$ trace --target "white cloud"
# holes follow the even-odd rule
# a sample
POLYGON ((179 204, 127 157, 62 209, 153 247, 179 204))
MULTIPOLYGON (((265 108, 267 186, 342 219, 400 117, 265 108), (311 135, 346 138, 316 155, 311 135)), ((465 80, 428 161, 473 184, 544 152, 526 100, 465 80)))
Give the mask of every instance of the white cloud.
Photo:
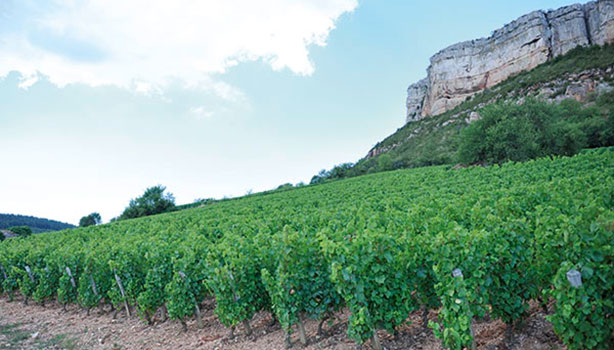
POLYGON ((199 106, 197 107, 191 107, 189 110, 190 114, 191 114, 198 120, 202 120, 211 118, 211 117, 215 114, 211 111, 206 110, 204 106, 199 106))
POLYGON ((357 0, 138 0, 5 0, 5 4, 0 10, 0 18, 10 18, 7 25, 0 24, 0 77, 5 76, 11 71, 19 71, 23 77, 21 86, 26 87, 34 83, 41 73, 58 86, 74 83, 83 83, 94 86, 110 84, 145 93, 157 93, 173 81, 179 80, 188 87, 204 87, 228 100, 241 99, 241 93, 231 86, 210 78, 211 74, 222 73, 228 68, 244 61, 263 60, 276 70, 288 69, 297 74, 308 75, 315 71, 308 52, 309 45, 324 45, 339 16, 357 7, 357 0))

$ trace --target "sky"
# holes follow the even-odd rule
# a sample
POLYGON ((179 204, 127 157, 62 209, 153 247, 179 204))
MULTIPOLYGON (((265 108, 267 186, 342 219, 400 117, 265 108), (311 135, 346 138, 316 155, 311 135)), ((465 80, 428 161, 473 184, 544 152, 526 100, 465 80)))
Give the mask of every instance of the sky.
POLYGON ((359 160, 377 143, 404 124, 406 87, 425 76, 430 56, 449 45, 489 35, 492 31, 532 10, 557 8, 575 2, 558 0, 436 0, 204 0, 0 0, 0 213, 31 215, 77 224, 82 216, 98 211, 105 222, 120 214, 131 200, 158 183, 174 195, 179 205, 200 198, 232 197, 274 188, 283 183, 308 182, 314 174, 337 164, 359 160))

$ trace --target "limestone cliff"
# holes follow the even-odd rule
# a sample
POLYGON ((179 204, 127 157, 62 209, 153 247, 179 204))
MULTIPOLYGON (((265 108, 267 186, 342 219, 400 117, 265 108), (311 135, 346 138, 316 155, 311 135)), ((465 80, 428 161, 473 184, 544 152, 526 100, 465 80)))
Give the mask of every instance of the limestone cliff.
POLYGON ((522 71, 529 70, 578 46, 601 45, 614 42, 614 0, 597 0, 583 5, 576 4, 549 11, 536 11, 525 15, 497 30, 490 37, 458 43, 442 50, 431 57, 426 78, 408 87, 406 122, 416 121, 426 117, 441 114, 455 107, 474 94, 489 88, 522 71))

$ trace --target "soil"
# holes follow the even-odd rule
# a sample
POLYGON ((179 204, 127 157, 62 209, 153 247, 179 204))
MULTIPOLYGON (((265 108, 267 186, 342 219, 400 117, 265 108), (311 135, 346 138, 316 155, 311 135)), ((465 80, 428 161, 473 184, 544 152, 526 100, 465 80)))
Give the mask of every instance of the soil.
MULTIPOLYGON (((214 313, 214 300, 206 300, 202 306, 203 329, 198 329, 195 320, 188 321, 188 331, 184 332, 180 323, 175 321, 161 322, 158 314, 152 327, 135 317, 127 318, 123 309, 114 320, 109 308, 92 310, 88 317, 86 311, 73 304, 65 312, 58 303, 48 303, 43 306, 31 302, 27 306, 18 298, 10 303, 4 295, 0 300, 0 349, 82 349, 103 350, 137 349, 150 350, 158 349, 249 350, 285 350, 285 335, 278 323, 271 326, 271 316, 267 313, 259 313, 249 322, 253 331, 252 336, 246 336, 242 327, 237 327, 234 338, 229 338, 230 330, 219 323, 214 313)), ((551 324, 545 320, 544 311, 533 302, 529 314, 522 325, 516 326, 511 344, 504 344, 506 325, 497 320, 479 321, 474 322, 477 349, 492 350, 543 350, 566 349, 553 332, 551 324)), ((299 344, 297 331, 292 334, 293 349, 302 350, 328 349, 333 350, 357 349, 357 344, 346 336, 348 310, 335 315, 334 319, 324 325, 323 337, 317 337, 318 321, 309 320, 305 322, 308 346, 299 344)), ((399 327, 396 337, 383 331, 378 332, 382 344, 386 350, 406 349, 443 350, 441 342, 434 337, 431 330, 423 327, 421 311, 409 316, 408 323, 399 327)), ((436 320, 436 312, 429 312, 429 320, 436 320)), ((372 345, 368 342, 362 346, 363 350, 370 350, 372 345)))

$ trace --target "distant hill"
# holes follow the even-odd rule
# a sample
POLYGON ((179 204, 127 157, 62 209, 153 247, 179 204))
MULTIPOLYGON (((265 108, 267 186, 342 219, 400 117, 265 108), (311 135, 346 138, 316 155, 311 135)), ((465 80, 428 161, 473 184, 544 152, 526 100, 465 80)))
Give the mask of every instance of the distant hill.
POLYGON ((29 216, 10 214, 0 214, 0 229, 6 229, 17 226, 29 226, 32 230, 33 233, 39 233, 51 231, 56 231, 76 227, 73 225, 53 220, 29 216))

